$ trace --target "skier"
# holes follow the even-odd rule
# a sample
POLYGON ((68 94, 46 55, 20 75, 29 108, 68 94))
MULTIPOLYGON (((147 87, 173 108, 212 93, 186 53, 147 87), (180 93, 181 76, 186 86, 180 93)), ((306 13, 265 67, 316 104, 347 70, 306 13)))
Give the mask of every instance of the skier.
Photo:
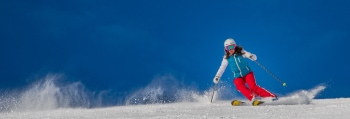
POLYGON ((229 38, 225 40, 224 44, 224 48, 225 54, 222 60, 221 65, 216 74, 213 80, 213 81, 216 85, 219 81, 227 66, 229 66, 230 67, 233 74, 234 79, 233 82, 236 87, 236 89, 244 95, 249 101, 253 102, 253 106, 255 102, 260 100, 256 100, 258 96, 262 98, 269 98, 272 100, 277 100, 277 96, 276 95, 257 85, 256 82, 254 75, 248 64, 247 60, 244 58, 248 58, 253 61, 257 60, 257 56, 256 55, 246 51, 240 46, 237 46, 235 41, 231 38, 229 38), (247 83, 248 87, 246 85, 247 83))

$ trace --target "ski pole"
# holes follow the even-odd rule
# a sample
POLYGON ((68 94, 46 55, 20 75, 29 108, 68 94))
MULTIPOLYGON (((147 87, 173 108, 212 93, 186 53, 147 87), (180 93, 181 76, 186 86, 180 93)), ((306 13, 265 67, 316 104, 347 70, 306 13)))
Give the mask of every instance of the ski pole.
POLYGON ((281 80, 273 74, 266 68, 258 62, 257 61, 253 61, 264 70, 274 78, 281 83, 282 83, 282 85, 286 87, 287 86, 286 83, 281 80))
POLYGON ((216 84, 214 84, 214 86, 212 87, 214 87, 211 98, 211 103, 213 101, 214 93, 216 89, 216 84))

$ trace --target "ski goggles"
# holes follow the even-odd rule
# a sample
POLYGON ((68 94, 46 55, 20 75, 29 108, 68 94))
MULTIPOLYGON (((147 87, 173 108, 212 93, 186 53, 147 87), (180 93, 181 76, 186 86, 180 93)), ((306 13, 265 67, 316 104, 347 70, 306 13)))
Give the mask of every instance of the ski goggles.
POLYGON ((235 49, 235 45, 233 44, 231 45, 229 45, 224 48, 228 51, 232 49, 235 49))

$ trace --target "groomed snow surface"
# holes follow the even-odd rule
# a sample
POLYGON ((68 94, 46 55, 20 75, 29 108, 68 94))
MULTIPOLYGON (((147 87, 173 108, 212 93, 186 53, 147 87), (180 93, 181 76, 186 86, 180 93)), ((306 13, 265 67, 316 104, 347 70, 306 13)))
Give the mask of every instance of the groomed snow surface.
POLYGON ((230 101, 216 101, 212 103, 201 103, 197 102, 187 103, 159 104, 144 105, 122 106, 94 109, 61 109, 45 111, 34 111, 18 112, 0 113, 0 119, 139 119, 143 118, 162 119, 187 119, 191 118, 202 119, 208 118, 213 119, 222 119, 241 118, 245 119, 252 118, 252 119, 263 118, 274 119, 279 118, 288 119, 286 118, 305 119, 350 119, 350 98, 340 98, 338 99, 319 99, 313 100, 311 104, 291 105, 278 105, 252 106, 230 106, 230 101))
MULTIPOLYGON (((13 111, 9 110, 0 112, 0 119, 139 119, 143 118, 162 119, 187 119, 192 118, 199 119, 203 119, 207 118, 212 119, 224 119, 241 118, 246 119, 250 118, 254 119, 263 118, 274 119, 279 118, 288 119, 286 118, 305 119, 350 119, 350 98, 324 99, 312 99, 319 93, 326 88, 323 86, 319 86, 307 91, 303 90, 292 93, 284 97, 280 97, 278 101, 272 102, 268 102, 264 105, 258 106, 245 105, 245 106, 230 106, 230 100, 217 100, 216 97, 212 103, 209 102, 210 92, 206 95, 197 97, 197 100, 162 104, 147 104, 131 105, 97 108, 62 108, 43 110, 15 110, 13 111)), ((244 100, 248 103, 248 101, 244 100)))

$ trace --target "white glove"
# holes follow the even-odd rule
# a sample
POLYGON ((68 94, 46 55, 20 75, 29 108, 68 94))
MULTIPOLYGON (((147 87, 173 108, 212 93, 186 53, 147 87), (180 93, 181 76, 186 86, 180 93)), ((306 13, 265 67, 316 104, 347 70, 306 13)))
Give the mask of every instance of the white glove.
POLYGON ((253 61, 257 60, 257 56, 256 55, 246 51, 244 54, 245 57, 248 58, 253 61))
POLYGON ((215 76, 213 80, 214 83, 217 84, 219 82, 220 78, 219 76, 215 76))

